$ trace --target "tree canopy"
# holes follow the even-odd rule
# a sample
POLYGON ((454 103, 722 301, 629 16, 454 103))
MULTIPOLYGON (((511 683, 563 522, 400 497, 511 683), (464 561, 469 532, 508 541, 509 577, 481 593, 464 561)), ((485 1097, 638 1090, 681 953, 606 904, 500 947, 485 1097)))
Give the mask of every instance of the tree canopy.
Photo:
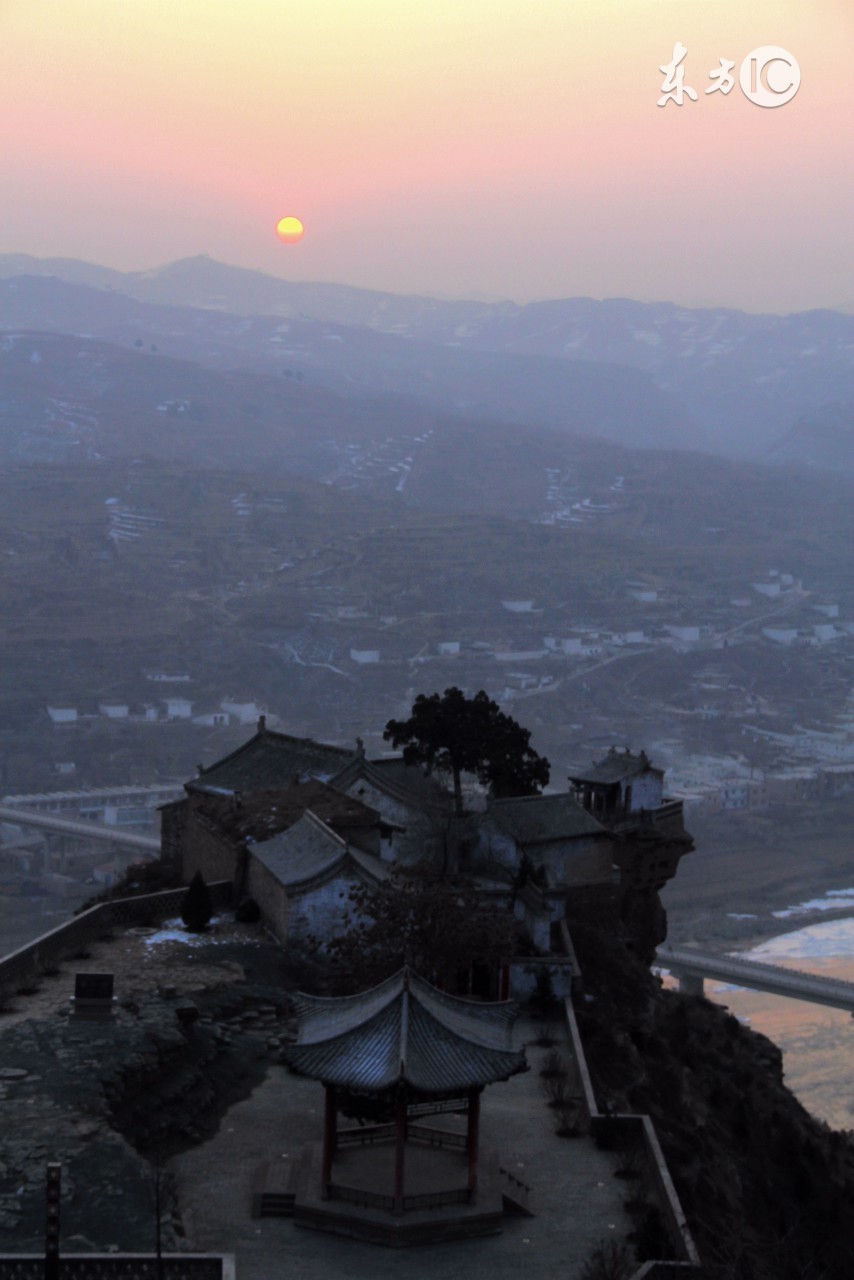
MULTIPOLYGON (((335 986, 342 992, 363 990, 384 980, 405 965, 447 991, 468 991, 477 972, 493 985, 501 968, 516 952, 520 929, 511 911, 488 901, 474 883, 461 877, 443 878, 428 864, 406 870, 393 868, 388 879, 376 886, 360 885, 352 887, 343 929, 324 949, 333 966, 335 986)), ((322 945, 314 939, 313 948, 319 951, 322 945)))
POLYGON ((529 746, 530 733, 509 716, 482 690, 469 699, 459 688, 451 687, 442 694, 418 695, 408 720, 387 722, 383 737, 395 747, 403 746, 403 757, 407 764, 420 764, 452 775, 456 810, 462 814, 461 773, 471 772, 498 797, 536 794, 549 782, 550 763, 529 746))

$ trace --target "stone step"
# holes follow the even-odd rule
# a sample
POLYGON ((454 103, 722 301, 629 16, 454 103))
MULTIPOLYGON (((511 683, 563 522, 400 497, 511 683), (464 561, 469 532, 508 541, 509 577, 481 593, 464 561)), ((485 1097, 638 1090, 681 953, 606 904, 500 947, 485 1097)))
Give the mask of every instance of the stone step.
POLYGON ((265 1191, 260 1193, 257 1199, 257 1206, 253 1216, 260 1217, 293 1217, 296 1196, 294 1192, 281 1192, 265 1191))
POLYGON ((509 1215, 535 1217, 534 1211, 531 1207, 531 1191, 530 1187, 503 1168, 499 1166, 499 1184, 505 1213, 509 1215))
POLYGON ((291 1178, 291 1170, 265 1162, 256 1171, 252 1184, 252 1199, 251 1216, 255 1218, 270 1217, 292 1217, 294 1213, 295 1191, 290 1188, 291 1178))

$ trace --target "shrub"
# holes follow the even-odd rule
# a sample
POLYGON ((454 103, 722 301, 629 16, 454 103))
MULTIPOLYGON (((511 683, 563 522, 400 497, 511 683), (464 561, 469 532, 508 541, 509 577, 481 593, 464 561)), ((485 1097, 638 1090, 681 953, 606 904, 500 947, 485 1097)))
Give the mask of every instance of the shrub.
POLYGON ((182 905, 181 918, 185 926, 189 931, 198 933, 205 930, 213 914, 213 908, 209 890, 201 872, 197 870, 187 891, 182 905))
POLYGON ((245 897, 240 902, 235 911, 235 920, 240 923, 258 923, 261 918, 261 911, 258 903, 253 897, 245 897))
POLYGON ((591 1252, 580 1273, 580 1280, 627 1280, 633 1269, 632 1260, 624 1243, 611 1239, 602 1241, 591 1252))

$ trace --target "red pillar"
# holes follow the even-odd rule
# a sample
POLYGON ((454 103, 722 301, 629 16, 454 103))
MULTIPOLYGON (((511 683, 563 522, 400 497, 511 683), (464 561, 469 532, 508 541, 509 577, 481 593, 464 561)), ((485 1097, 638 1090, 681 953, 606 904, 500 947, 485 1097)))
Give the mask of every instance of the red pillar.
POLYGON ((510 967, 508 963, 501 966, 500 977, 500 987, 499 1000, 507 1000, 509 996, 510 978, 510 967))
POLYGON ((405 1149, 407 1119, 406 1102, 402 1097, 396 1104, 396 1138, 395 1161, 394 1190, 394 1213, 403 1213, 404 1183, 405 1149))
POLYGON ((337 1144, 337 1110, 334 1086, 327 1086, 325 1093, 325 1106, 322 1169, 322 1194, 326 1196, 326 1187, 331 1180, 332 1164, 337 1144))
POLYGON ((475 1202, 477 1194, 478 1174, 480 1090, 471 1090, 468 1096, 467 1129, 468 1186, 470 1197, 470 1202, 475 1202))

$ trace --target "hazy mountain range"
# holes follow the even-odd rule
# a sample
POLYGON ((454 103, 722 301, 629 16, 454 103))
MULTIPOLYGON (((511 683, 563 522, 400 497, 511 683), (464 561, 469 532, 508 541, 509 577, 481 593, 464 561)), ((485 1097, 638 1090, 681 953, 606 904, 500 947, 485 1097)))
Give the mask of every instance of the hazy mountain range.
POLYGON ((391 393, 447 416, 602 437, 635 447, 680 448, 823 466, 853 466, 854 316, 821 310, 779 317, 624 300, 567 299, 524 305, 399 296, 331 284, 289 282, 197 256, 148 272, 122 273, 82 262, 0 255, 0 329, 71 333, 211 367, 301 381, 305 389, 335 391, 339 403, 372 401, 391 393))

